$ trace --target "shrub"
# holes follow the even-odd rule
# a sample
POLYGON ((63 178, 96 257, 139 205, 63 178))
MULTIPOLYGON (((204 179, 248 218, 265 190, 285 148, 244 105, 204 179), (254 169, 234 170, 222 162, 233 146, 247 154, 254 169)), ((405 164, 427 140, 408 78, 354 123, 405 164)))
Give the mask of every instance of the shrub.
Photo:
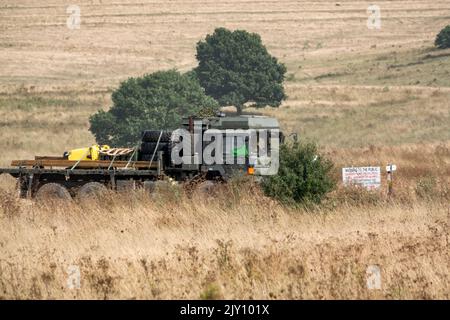
POLYGON ((290 205, 313 203, 320 203, 324 196, 329 192, 333 190, 336 184, 331 175, 333 166, 332 162, 318 154, 317 147, 314 143, 306 143, 293 142, 293 143, 280 145, 280 164, 279 171, 277 175, 265 177, 262 182, 263 190, 267 195, 277 199, 281 202, 290 205))
POLYGON ((219 300, 223 299, 223 295, 218 284, 216 283, 210 283, 206 285, 204 289, 200 294, 200 299, 203 300, 219 300))
POLYGON ((436 38, 435 43, 436 46, 441 49, 450 48, 450 25, 448 25, 440 31, 436 38))

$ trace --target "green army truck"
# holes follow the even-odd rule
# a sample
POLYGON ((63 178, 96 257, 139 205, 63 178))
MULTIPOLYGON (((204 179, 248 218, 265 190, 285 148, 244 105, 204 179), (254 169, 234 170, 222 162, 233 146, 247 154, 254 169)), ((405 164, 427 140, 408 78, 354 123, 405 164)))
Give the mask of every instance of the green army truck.
MULTIPOLYGON (((13 160, 9 168, 0 168, 0 173, 10 174, 17 179, 20 197, 33 198, 69 198, 73 197, 82 198, 98 195, 108 189, 117 190, 124 188, 135 188, 142 187, 152 190, 159 181, 169 181, 181 183, 190 183, 197 180, 199 188, 208 188, 219 182, 226 182, 231 176, 238 174, 263 175, 272 164, 264 161, 254 161, 255 153, 261 149, 270 150, 272 145, 278 145, 283 139, 278 122, 275 118, 260 116, 221 116, 202 118, 191 117, 184 118, 181 128, 175 131, 153 130, 143 131, 140 146, 135 148, 114 148, 97 150, 99 156, 76 159, 69 159, 70 151, 61 156, 37 156, 32 160, 13 160), (201 155, 221 134, 226 141, 234 143, 230 148, 229 143, 223 143, 223 149, 213 151, 213 157, 234 160, 215 163, 205 162, 201 155), (254 150, 249 144, 251 140, 246 134, 251 131, 259 139, 260 133, 268 141, 262 148, 259 143, 254 150), (216 138, 205 142, 204 137, 212 132, 216 138), (177 162, 175 158, 183 160, 177 162), (236 140, 241 141, 240 145, 236 140)), ((270 152, 265 157, 270 158, 270 152)))

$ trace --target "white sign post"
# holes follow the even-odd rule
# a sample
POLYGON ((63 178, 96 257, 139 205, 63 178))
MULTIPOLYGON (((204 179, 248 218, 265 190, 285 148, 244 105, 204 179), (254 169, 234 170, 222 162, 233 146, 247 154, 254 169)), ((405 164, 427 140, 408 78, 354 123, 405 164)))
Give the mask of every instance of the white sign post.
POLYGON ((391 196, 393 191, 392 189, 393 185, 393 172, 397 170, 397 168, 395 164, 388 164, 386 167, 387 174, 388 188, 388 195, 391 196))
POLYGON ((390 164, 386 166, 386 170, 389 174, 389 172, 393 173, 392 172, 397 170, 397 168, 395 164, 390 164))
POLYGON ((381 171, 380 167, 351 167, 347 168, 342 168, 342 176, 344 185, 356 185, 364 187, 369 190, 376 189, 380 188, 381 184, 381 171))

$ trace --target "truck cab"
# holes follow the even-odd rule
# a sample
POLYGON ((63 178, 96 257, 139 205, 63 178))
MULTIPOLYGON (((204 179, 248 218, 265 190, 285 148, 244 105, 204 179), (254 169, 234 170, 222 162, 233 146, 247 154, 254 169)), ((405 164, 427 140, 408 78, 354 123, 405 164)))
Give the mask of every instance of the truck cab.
MULTIPOLYGON (((204 159, 199 159, 185 163, 173 165, 172 170, 173 173, 179 172, 181 176, 185 176, 192 172, 201 172, 205 174, 208 179, 220 178, 226 180, 235 174, 265 175, 270 173, 273 164, 270 159, 276 158, 278 161, 278 155, 273 153, 278 152, 278 146, 283 140, 283 135, 279 130, 279 124, 277 119, 264 116, 242 115, 244 116, 221 116, 205 118, 188 117, 183 119, 182 128, 191 134, 191 140, 192 146, 191 153, 192 157, 205 157, 204 152, 212 139, 204 139, 208 132, 221 133, 222 137, 223 152, 222 156, 223 162, 215 163, 205 163, 204 159), (197 149, 195 144, 200 144, 201 146, 197 149), (251 140, 250 135, 254 138, 256 139, 251 140), (230 146, 230 142, 234 145, 230 146)), ((182 142, 176 139, 171 143, 175 145, 182 142)), ((184 179, 181 177, 177 177, 177 180, 184 179)), ((172 168, 167 168, 170 173, 172 168)))

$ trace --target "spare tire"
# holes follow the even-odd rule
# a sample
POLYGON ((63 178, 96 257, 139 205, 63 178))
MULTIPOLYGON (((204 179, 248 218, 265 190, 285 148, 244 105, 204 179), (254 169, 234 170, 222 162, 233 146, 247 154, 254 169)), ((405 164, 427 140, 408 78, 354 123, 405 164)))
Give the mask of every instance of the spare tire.
POLYGON ((172 133, 168 131, 162 131, 162 135, 160 130, 147 130, 142 132, 142 141, 145 142, 157 142, 160 136, 161 135, 160 142, 167 142, 171 141, 171 135, 172 133))
MULTIPOLYGON (((138 161, 142 161, 147 162, 151 161, 153 157, 153 161, 157 161, 158 157, 158 156, 156 153, 154 157, 153 156, 153 154, 140 154, 138 158, 138 161)), ((163 159, 164 165, 169 165, 171 162, 171 157, 170 153, 166 153, 163 155, 163 159)))
MULTIPOLYGON (((140 152, 143 154, 153 154, 154 151, 157 145, 157 143, 155 142, 145 142, 141 144, 140 152)), ((165 142, 160 142, 158 145, 157 151, 168 151, 169 147, 169 143, 165 142)))
POLYGON ((46 183, 39 188, 35 196, 36 199, 40 201, 43 200, 70 200, 71 196, 67 188, 62 185, 58 183, 46 183))
POLYGON ((102 184, 98 182, 89 182, 85 184, 78 190, 77 195, 77 199, 80 200, 87 200, 98 199, 105 195, 106 194, 108 190, 105 185, 102 184))

